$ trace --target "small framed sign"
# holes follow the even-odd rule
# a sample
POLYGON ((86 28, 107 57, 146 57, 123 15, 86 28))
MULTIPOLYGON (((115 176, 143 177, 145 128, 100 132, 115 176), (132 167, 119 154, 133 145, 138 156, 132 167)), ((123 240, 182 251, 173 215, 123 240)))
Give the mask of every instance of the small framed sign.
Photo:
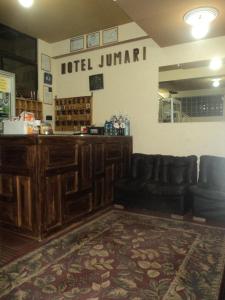
POLYGON ((103 45, 114 43, 118 42, 118 27, 113 27, 115 28, 112 28, 105 30, 102 31, 102 37, 103 45))
POLYGON ((70 41, 70 52, 77 51, 84 49, 84 36, 77 36, 79 37, 72 38, 70 41))
POLYGON ((95 74, 97 75, 93 75, 89 76, 89 87, 90 91, 95 90, 103 89, 104 87, 103 78, 103 74, 95 74))
POLYGON ((52 85, 52 74, 45 72, 44 73, 44 83, 50 85, 52 85))
POLYGON ((100 32, 93 32, 95 33, 91 33, 87 35, 87 48, 97 47, 100 46, 100 32))
POLYGON ((46 104, 52 105, 53 103, 52 87, 51 87, 44 85, 43 98, 43 102, 46 104))
POLYGON ((45 71, 50 72, 51 70, 51 57, 47 55, 42 53, 41 56, 41 69, 45 71))

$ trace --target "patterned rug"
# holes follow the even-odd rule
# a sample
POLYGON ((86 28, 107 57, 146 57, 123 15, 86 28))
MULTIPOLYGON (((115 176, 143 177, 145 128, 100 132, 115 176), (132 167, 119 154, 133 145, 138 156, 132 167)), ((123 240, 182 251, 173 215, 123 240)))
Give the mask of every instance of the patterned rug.
POLYGON ((59 300, 68 299, 91 300, 111 300, 119 299, 140 300, 144 299, 149 300, 157 299, 170 300, 214 300, 218 299, 225 262, 225 229, 212 227, 180 221, 114 210, 57 239, 2 268, 0 272, 0 299, 21 300, 59 300))

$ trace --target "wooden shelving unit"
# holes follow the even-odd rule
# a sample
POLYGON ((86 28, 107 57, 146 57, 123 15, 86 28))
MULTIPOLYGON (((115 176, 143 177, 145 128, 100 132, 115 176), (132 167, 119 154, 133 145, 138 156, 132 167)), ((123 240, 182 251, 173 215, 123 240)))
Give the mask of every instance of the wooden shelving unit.
POLYGON ((16 101, 16 116, 18 116, 24 111, 30 112, 34 113, 35 119, 42 120, 43 112, 42 106, 42 102, 40 101, 29 99, 17 98, 16 101))
POLYGON ((75 97, 67 98, 55 99, 55 131, 80 131, 81 126, 90 126, 92 122, 92 96, 84 96, 80 97, 75 97))

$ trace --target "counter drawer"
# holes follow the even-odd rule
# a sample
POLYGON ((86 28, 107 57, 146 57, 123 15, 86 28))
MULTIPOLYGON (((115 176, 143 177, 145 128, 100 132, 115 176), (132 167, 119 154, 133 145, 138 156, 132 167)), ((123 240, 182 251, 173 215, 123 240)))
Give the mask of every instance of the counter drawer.
POLYGON ((56 146, 52 145, 47 147, 45 146, 44 145, 43 158, 45 162, 45 166, 47 169, 50 168, 62 167, 70 165, 78 165, 78 145, 68 145, 64 146, 63 144, 60 146, 56 146))

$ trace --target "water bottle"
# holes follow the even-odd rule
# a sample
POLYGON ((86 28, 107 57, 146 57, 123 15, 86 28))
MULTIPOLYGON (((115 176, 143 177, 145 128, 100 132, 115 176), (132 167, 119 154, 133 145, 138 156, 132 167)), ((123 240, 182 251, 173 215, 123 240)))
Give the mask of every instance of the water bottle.
POLYGON ((130 122, 128 118, 126 116, 125 118, 125 131, 124 129, 125 136, 130 136, 130 122))
POLYGON ((109 122, 107 121, 105 121, 104 128, 104 133, 105 135, 109 135, 109 122))

